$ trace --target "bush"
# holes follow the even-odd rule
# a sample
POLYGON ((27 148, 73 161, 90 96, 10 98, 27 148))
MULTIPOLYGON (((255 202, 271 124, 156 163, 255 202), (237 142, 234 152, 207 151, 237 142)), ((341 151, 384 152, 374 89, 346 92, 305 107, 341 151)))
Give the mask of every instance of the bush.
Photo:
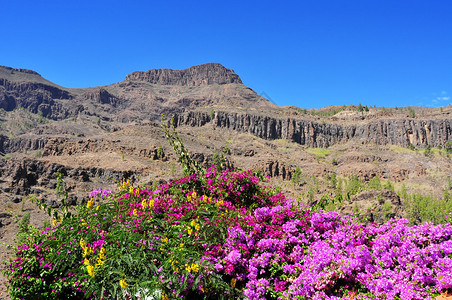
POLYGON ((446 154, 447 153, 452 153, 452 141, 448 141, 445 145, 446 154))
MULTIPOLYGON (((370 224, 366 226, 334 212, 316 212, 305 206, 295 205, 282 194, 263 186, 258 178, 250 172, 218 172, 211 168, 202 177, 196 174, 164 184, 153 190, 137 188, 124 181, 118 193, 98 190, 92 192, 87 205, 77 207, 77 212, 49 230, 33 230, 25 244, 17 247, 16 258, 6 268, 12 299, 111 299, 141 296, 167 298, 231 298, 268 299, 304 297, 310 299, 321 297, 327 299, 348 298, 358 292, 357 300, 366 297, 382 299, 397 297, 403 299, 426 299, 452 286, 452 276, 449 271, 452 265, 450 241, 452 237, 452 225, 425 225, 410 227, 407 220, 391 221, 382 225, 370 224), (417 276, 424 273, 430 276, 417 276), (443 251, 431 251, 439 248, 443 251)), ((324 205, 330 203, 329 195, 325 198, 324 205)), ((385 207, 385 213, 390 214, 390 207, 385 207)))
POLYGON ((384 185, 383 188, 387 190, 394 191, 394 187, 393 183, 389 180, 387 180, 384 185))
POLYGON ((382 187, 381 184, 380 180, 378 176, 375 176, 370 180, 368 184, 368 188, 374 190, 381 190, 382 187))
POLYGON ((345 189, 345 191, 349 196, 354 195, 362 191, 364 186, 363 184, 356 175, 351 177, 350 177, 347 185, 345 189))
POLYGON ((162 146, 160 146, 157 150, 157 157, 158 159, 162 159, 164 156, 164 151, 162 146))
POLYGON ((302 175, 303 177, 302 170, 298 167, 297 166, 292 176, 292 181, 294 185, 295 185, 299 184, 302 180, 302 175))
POLYGON ((19 228, 19 233, 23 233, 28 232, 28 228, 30 221, 30 214, 29 212, 25 212, 18 224, 19 228))

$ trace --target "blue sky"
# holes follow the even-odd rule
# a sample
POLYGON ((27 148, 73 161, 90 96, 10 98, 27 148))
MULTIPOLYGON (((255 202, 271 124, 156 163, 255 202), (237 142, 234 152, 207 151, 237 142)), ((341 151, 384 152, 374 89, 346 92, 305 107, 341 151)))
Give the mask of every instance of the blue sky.
POLYGON ((317 108, 330 105, 356 104, 384 106, 445 106, 452 102, 452 0, 418 0, 302 1, 118 1, 84 1, 26 1, 3 1, 0 5, 0 65, 32 69, 54 82, 66 87, 83 87, 103 85, 121 81, 129 72, 157 68, 181 69, 208 62, 218 62, 237 71, 244 83, 256 91, 270 96, 278 105, 294 105, 305 108, 317 108))

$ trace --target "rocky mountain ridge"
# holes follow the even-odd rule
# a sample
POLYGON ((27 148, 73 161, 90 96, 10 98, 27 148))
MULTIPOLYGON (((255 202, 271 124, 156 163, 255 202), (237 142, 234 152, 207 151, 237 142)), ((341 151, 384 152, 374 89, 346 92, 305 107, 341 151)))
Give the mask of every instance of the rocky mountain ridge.
POLYGON ((170 85, 193 86, 199 86, 215 84, 227 84, 231 83, 242 84, 240 77, 231 69, 226 68, 220 64, 216 63, 209 63, 200 65, 181 70, 165 69, 154 69, 146 71, 137 71, 127 75, 126 81, 136 80, 134 81, 145 81, 153 84, 170 85))
POLYGON ((36 72, 28 70, 0 66, 0 108, 6 111, 11 111, 17 108, 24 108, 31 112, 53 120, 62 120, 84 115, 126 123, 132 120, 158 120, 162 112, 169 115, 175 112, 183 112, 200 106, 215 105, 253 107, 255 109, 261 107, 269 107, 273 105, 243 84, 240 78, 234 71, 216 63, 209 63, 182 70, 160 69, 154 69, 144 72, 140 71, 129 74, 124 81, 105 86, 81 89, 72 89, 59 86, 44 79, 36 72))
POLYGON ((236 113, 217 111, 214 116, 206 112, 190 112, 183 114, 178 114, 174 116, 175 125, 202 126, 212 121, 215 127, 229 129, 240 132, 247 132, 257 137, 268 140, 284 139, 310 147, 326 148, 338 143, 345 143, 353 139, 357 139, 367 144, 383 145, 390 144, 405 147, 412 145, 424 147, 428 145, 436 147, 440 146, 444 147, 448 141, 452 140, 452 119, 415 119, 411 118, 397 119, 380 119, 361 122, 357 124, 343 125, 339 124, 319 123, 314 121, 292 118, 278 118, 247 113, 236 113))

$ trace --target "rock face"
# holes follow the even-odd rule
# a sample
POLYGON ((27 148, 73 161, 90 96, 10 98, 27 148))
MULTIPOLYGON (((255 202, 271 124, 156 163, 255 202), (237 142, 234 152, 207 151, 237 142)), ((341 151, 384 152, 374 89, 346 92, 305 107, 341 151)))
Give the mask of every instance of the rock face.
POLYGON ((256 92, 242 84, 240 77, 231 70, 217 63, 209 63, 202 65, 194 66, 184 70, 156 69, 143 72, 134 72, 128 75, 124 81, 105 86, 75 89, 64 88, 47 80, 34 71, 4 67, 0 66, 0 109, 11 112, 19 107, 52 120, 60 120, 82 116, 88 116, 106 121, 113 120, 123 123, 133 122, 139 120, 159 120, 161 112, 169 116, 176 112, 180 113, 200 107, 216 105, 222 105, 236 107, 268 107, 272 105, 269 101, 260 96, 256 92))
POLYGON ((10 111, 20 107, 27 109, 31 112, 36 114, 40 113, 45 117, 55 120, 65 118, 72 115, 76 115, 78 111, 71 112, 60 103, 56 101, 57 99, 62 100, 69 100, 73 98, 67 91, 57 88, 57 87, 36 82, 14 82, 0 77, 0 107, 6 111, 10 111))
POLYGON ((11 139, 4 135, 0 135, 0 154, 8 153, 21 152, 29 150, 36 150, 43 149, 48 142, 49 138, 43 137, 22 137, 11 139))
POLYGON ((126 80, 132 81, 145 81, 153 84, 168 85, 191 86, 201 86, 215 84, 224 84, 235 83, 242 84, 240 77, 232 70, 226 68, 220 64, 216 63, 209 63, 195 66, 183 70, 161 69, 154 69, 146 71, 140 71, 134 72, 126 76, 126 80))
POLYGON ((19 68, 20 69, 4 66, 0 66, 2 68, 3 68, 12 74, 14 74, 16 72, 35 75, 41 76, 40 74, 32 70, 25 69, 19 68))
POLYGON ((84 93, 84 98, 87 100, 103 104, 108 104, 116 108, 119 103, 120 103, 120 99, 119 99, 113 95, 112 95, 106 90, 102 88, 97 89, 97 90, 84 93))
POLYGON ((84 182, 89 182, 91 178, 97 178, 101 180, 117 182, 133 177, 138 174, 131 171, 120 171, 98 168, 72 168, 55 163, 52 163, 30 159, 18 160, 12 159, 10 160, 0 160, 0 177, 3 183, 1 187, 4 193, 9 193, 10 196, 19 195, 26 195, 35 192, 43 192, 36 189, 37 187, 54 189, 56 184, 57 172, 59 172, 69 181, 73 181, 72 188, 77 184, 84 182))
POLYGON ((192 112, 184 114, 175 115, 175 125, 202 126, 208 122, 212 121, 215 127, 231 129, 240 132, 247 132, 260 138, 269 140, 284 139, 303 145, 311 147, 328 147, 338 143, 344 143, 354 139, 358 139, 367 144, 385 145, 390 144, 407 147, 411 144, 415 146, 444 146, 447 142, 452 140, 452 119, 438 119, 424 120, 405 118, 407 119, 388 119, 372 120, 355 124, 347 125, 320 123, 307 120, 290 118, 280 119, 268 116, 223 112, 216 112, 213 118, 208 113, 198 112, 192 112))
POLYGON ((261 170, 263 176, 275 177, 279 178, 283 180, 288 180, 292 179, 293 173, 295 168, 287 165, 283 162, 271 159, 268 159, 264 161, 261 161, 252 168, 254 170, 261 170))

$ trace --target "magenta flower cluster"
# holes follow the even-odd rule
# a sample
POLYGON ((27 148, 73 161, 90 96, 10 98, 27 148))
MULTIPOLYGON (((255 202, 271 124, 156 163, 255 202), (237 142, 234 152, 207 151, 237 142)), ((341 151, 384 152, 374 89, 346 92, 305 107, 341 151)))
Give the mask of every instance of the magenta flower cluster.
POLYGON ((266 299, 270 298, 289 299, 428 299, 442 291, 452 288, 452 224, 440 225, 426 224, 410 227, 407 220, 392 220, 380 226, 375 224, 366 226, 355 223, 353 219, 340 216, 335 212, 300 215, 292 204, 282 206, 258 208, 254 212, 255 222, 251 230, 245 231, 237 227, 229 229, 228 236, 221 250, 208 258, 215 264, 217 270, 238 278, 245 285, 244 294, 249 299, 266 299))

